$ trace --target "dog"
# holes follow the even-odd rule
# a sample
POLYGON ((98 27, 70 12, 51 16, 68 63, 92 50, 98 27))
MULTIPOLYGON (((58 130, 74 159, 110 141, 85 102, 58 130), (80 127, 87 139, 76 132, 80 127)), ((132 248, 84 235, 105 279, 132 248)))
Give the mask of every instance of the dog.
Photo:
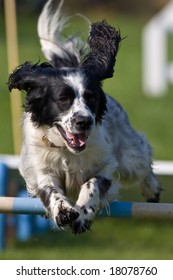
POLYGON ((42 48, 48 62, 34 64, 26 62, 15 69, 9 77, 8 87, 10 91, 14 88, 26 91, 26 98, 24 109, 22 125, 23 133, 23 142, 19 169, 21 174, 26 182, 28 192, 32 195, 40 198, 48 213, 58 227, 68 229, 74 234, 80 234, 90 229, 93 221, 98 210, 104 207, 108 207, 109 203, 118 199, 119 190, 121 186, 138 184, 146 201, 151 202, 159 202, 161 189, 160 184, 152 170, 152 149, 145 136, 137 132, 133 129, 123 108, 117 101, 103 91, 102 86, 103 80, 113 77, 115 61, 121 40, 120 31, 109 25, 105 20, 91 24, 88 40, 85 44, 78 37, 62 37, 63 29, 67 22, 61 15, 63 0, 56 6, 56 0, 49 0, 44 6, 38 21, 38 33, 42 48))

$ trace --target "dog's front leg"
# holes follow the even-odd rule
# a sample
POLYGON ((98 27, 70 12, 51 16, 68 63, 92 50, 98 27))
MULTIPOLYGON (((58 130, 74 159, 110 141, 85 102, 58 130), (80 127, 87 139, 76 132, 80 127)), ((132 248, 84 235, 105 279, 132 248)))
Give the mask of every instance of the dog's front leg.
POLYGON ((63 194, 63 190, 60 186, 59 182, 53 178, 47 178, 47 177, 42 180, 42 184, 39 184, 37 196, 39 196, 43 204, 47 210, 49 215, 54 221, 58 226, 63 228, 69 226, 78 218, 79 214, 70 203, 67 199, 65 195, 63 194), (44 183, 47 181, 47 184, 44 183))
POLYGON ((111 180, 109 180, 103 177, 99 176, 96 176, 91 179, 81 186, 81 190, 79 194, 78 200, 76 202, 75 208, 80 214, 78 218, 71 224, 72 233, 75 234, 79 234, 84 232, 89 229, 97 211, 98 210, 101 203, 103 202, 105 195, 108 191, 111 186, 111 180))

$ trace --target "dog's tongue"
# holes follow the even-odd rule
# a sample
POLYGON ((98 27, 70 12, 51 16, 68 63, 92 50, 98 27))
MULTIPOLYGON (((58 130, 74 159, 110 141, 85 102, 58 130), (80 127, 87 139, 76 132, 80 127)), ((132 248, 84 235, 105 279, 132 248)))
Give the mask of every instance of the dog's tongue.
POLYGON ((76 146, 81 147, 85 145, 88 137, 87 137, 85 133, 75 134, 69 133, 71 132, 66 131, 66 135, 68 139, 72 142, 72 144, 76 146))

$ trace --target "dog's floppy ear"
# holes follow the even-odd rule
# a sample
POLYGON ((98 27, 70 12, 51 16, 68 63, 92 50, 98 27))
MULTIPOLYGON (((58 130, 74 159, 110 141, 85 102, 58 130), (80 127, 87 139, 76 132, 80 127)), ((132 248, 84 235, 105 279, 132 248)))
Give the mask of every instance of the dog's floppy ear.
POLYGON ((41 125, 43 118, 45 121, 45 116, 48 116, 48 114, 45 110, 45 106, 46 101, 45 101, 47 94, 49 86, 49 74, 52 75, 53 69, 49 64, 45 63, 39 65, 37 64, 33 64, 26 62, 26 63, 16 68, 16 70, 9 76, 9 80, 8 84, 10 92, 13 88, 16 88, 20 90, 24 90, 28 93, 27 94, 24 106, 26 112, 30 112, 32 121, 37 125, 41 125))
POLYGON ((115 63, 120 41, 121 41, 120 31, 117 31, 115 28, 108 25, 106 21, 104 19, 104 21, 97 23, 92 24, 91 27, 90 35, 88 41, 90 49, 90 50, 89 54, 85 57, 83 63, 82 62, 82 67, 88 68, 89 72, 93 75, 100 80, 103 80, 107 78, 111 78, 113 76, 115 63))
POLYGON ((44 73, 44 69, 48 67, 52 67, 47 63, 41 64, 40 65, 36 64, 32 64, 28 62, 25 62, 25 63, 16 68, 9 77, 8 85, 10 91, 14 88, 21 90, 25 90, 28 94, 29 93, 36 89, 36 88, 44 86, 46 83, 45 75, 44 73))

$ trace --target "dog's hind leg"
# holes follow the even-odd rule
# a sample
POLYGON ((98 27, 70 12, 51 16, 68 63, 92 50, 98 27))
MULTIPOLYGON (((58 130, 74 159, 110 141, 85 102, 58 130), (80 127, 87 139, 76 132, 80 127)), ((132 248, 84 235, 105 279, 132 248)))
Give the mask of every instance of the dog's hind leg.
POLYGON ((160 194, 162 190, 161 185, 159 181, 152 171, 151 170, 147 177, 143 180, 140 186, 141 186, 142 194, 145 198, 147 202, 159 202, 160 198, 160 194))

